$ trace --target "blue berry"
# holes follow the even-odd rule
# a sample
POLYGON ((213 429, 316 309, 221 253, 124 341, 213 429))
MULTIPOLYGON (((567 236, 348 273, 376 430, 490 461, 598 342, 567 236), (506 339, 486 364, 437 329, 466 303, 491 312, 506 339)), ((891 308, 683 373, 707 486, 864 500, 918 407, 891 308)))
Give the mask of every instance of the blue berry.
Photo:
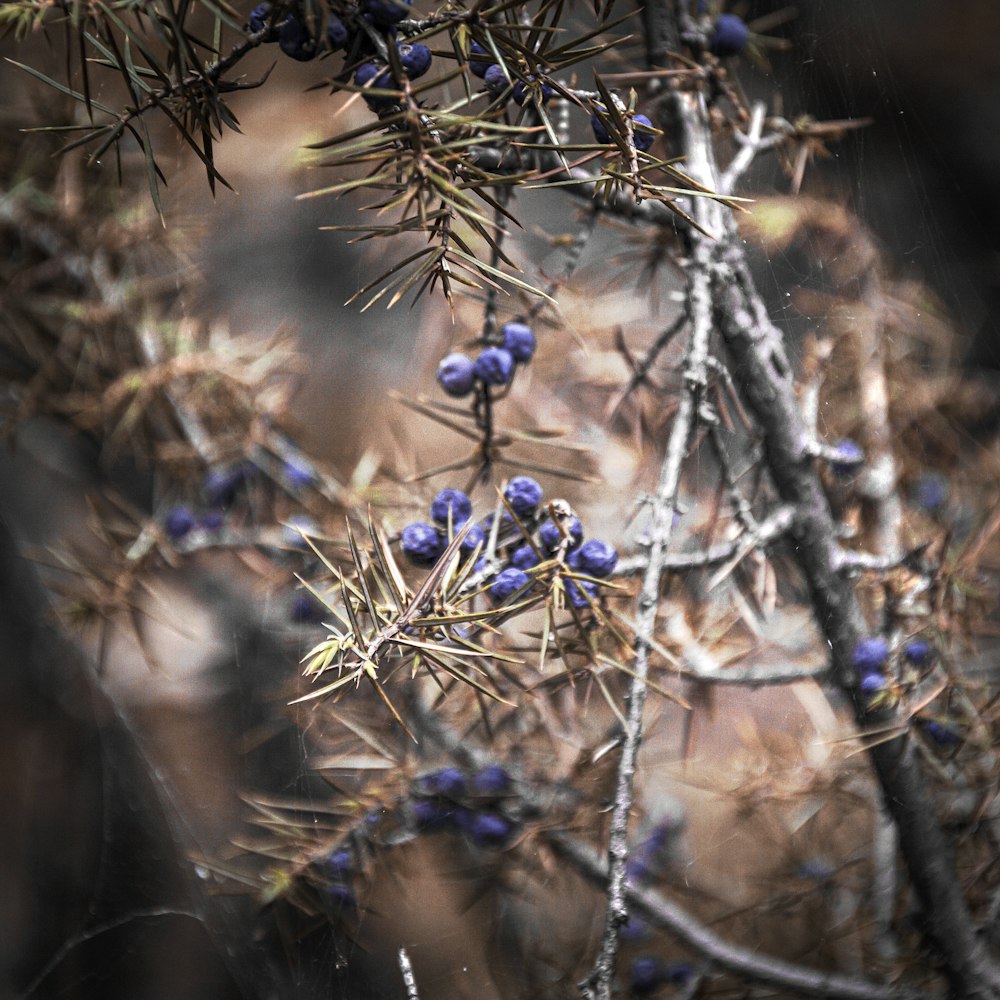
POLYGON ((441 554, 444 548, 442 536, 434 526, 421 522, 417 522, 407 525, 402 531, 402 549, 407 558, 415 565, 425 567, 433 565, 441 554))
POLYGON ((472 41, 469 47, 468 56, 468 64, 470 72, 479 77, 484 78, 491 66, 496 65, 492 53, 478 42, 472 41))
POLYGON ((528 78, 528 85, 523 81, 517 81, 514 86, 512 94, 514 100, 518 105, 522 105, 534 94, 543 105, 555 95, 554 89, 547 83, 543 81, 539 87, 533 76, 528 78))
POLYGON ((903 655, 910 663, 919 668, 923 668, 928 666, 933 662, 934 654, 933 648, 927 641, 917 639, 906 644, 903 649, 903 655))
MULTIPOLYGON (((611 142, 611 137, 604 123, 599 116, 596 111, 591 113, 590 120, 592 129, 596 142, 603 144, 607 144, 611 142)), ((601 103, 597 105, 601 111, 606 111, 605 105, 601 103)))
POLYGON ((924 727, 926 733, 934 742, 940 746, 947 747, 958 745, 961 741, 960 735, 952 728, 936 720, 928 720, 924 727))
POLYGON ((371 93, 371 88, 382 90, 393 89, 394 85, 391 74, 388 67, 380 66, 374 62, 370 61, 360 65, 355 73, 354 82, 356 86, 366 88, 362 95, 369 107, 377 111, 391 106, 396 103, 396 97, 371 93))
POLYGON ((858 674, 863 674, 881 671, 888 659, 889 651, 888 643, 881 637, 874 636, 861 639, 855 647, 852 656, 853 665, 858 674))
POLYGON ((442 525, 447 525, 450 513, 453 524, 457 526, 465 523, 472 515, 472 503, 470 499, 463 491, 453 488, 445 488, 439 492, 431 504, 430 513, 432 520, 442 525))
POLYGON ((201 529, 207 532, 212 533, 219 531, 224 526, 225 518, 223 511, 219 510, 212 510, 201 513, 198 518, 198 523, 201 529))
POLYGON ((691 965, 686 962, 679 961, 666 964, 663 970, 666 981, 675 985, 684 985, 690 980, 692 973, 691 965))
POLYGON ((494 813, 484 812, 471 814, 467 826, 468 832, 474 841, 481 846, 499 846, 509 839, 514 829, 513 823, 504 817, 494 813))
POLYGON ((374 23, 381 26, 386 27, 393 25, 407 17, 410 12, 410 6, 413 0, 364 0, 364 9, 371 16, 374 23))
POLYGON ((329 855, 325 861, 325 866, 332 878, 343 879, 351 873, 354 861, 352 852, 346 848, 340 848, 329 855))
POLYGON ((626 878, 633 885, 640 885, 653 881, 654 873, 647 859, 640 854, 629 859, 626 865, 626 878))
POLYGON ((318 53, 315 42, 306 24, 295 14, 289 14, 279 27, 278 34, 278 42, 280 50, 290 57, 298 61, 309 61, 315 58, 318 53))
POLYGON ((246 482, 248 469, 241 463, 225 468, 210 469, 205 475, 202 484, 202 491, 208 506, 225 508, 233 503, 239 490, 246 482))
POLYGON ((470 555, 480 545, 485 543, 485 533, 483 529, 480 525, 476 524, 471 526, 460 546, 460 550, 464 556, 470 555))
POLYGON ((589 607, 596 598, 598 591, 598 586, 590 581, 566 579, 565 584, 565 592, 572 606, 576 608, 582 608, 589 607))
POLYGON ((490 589, 490 594, 493 600, 499 604, 506 600, 513 594, 529 584, 530 580, 527 574, 516 568, 511 567, 503 570, 499 573, 490 589))
POLYGON ((630 989, 634 995, 643 996, 652 993, 659 985, 665 981, 665 970, 662 962, 657 958, 650 956, 642 956, 633 960, 630 970, 630 989))
POLYGON ((585 574, 603 579, 611 575, 617 563, 618 557, 617 551, 608 543, 595 539, 590 539, 574 551, 570 560, 571 567, 585 574))
POLYGON ((859 687, 863 692, 870 694, 874 694, 884 690, 887 686, 887 680, 881 673, 873 672, 863 674, 860 680, 859 687))
POLYGON ((323 607, 312 594, 305 592, 298 592, 293 599, 290 611, 292 621, 305 624, 317 624, 322 620, 323 607))
POLYGON ((349 30, 337 15, 331 12, 328 17, 326 32, 328 48, 332 51, 338 51, 346 47, 350 37, 349 30))
POLYGON ((432 53, 428 47, 419 43, 398 43, 398 50, 402 66, 409 78, 414 80, 424 75, 430 68, 432 61, 432 53))
POLYGON ((536 340, 531 327, 521 321, 510 321, 503 326, 500 332, 503 337, 503 346, 512 356, 516 362, 522 363, 530 361, 536 349, 536 340))
POLYGON ((458 797, 465 793, 466 779, 464 774, 460 769, 453 767, 444 767, 423 776, 420 780, 420 786, 423 791, 431 794, 452 797, 458 797))
MULTIPOLYGON (((559 526, 550 518, 546 518, 539 527, 539 542, 548 553, 555 553, 564 539, 559 526)), ((568 552, 579 546, 583 539, 583 530, 582 525, 578 518, 573 515, 565 526, 570 539, 568 552)))
POLYGON ((509 562, 512 567, 525 571, 533 568, 539 564, 541 560, 534 548, 530 545, 524 544, 515 549, 510 558, 509 562))
POLYGON ((448 355, 440 362, 437 375, 438 380, 446 393, 456 397, 461 397, 469 394, 474 388, 476 374, 474 362, 466 355, 457 352, 448 355))
POLYGON ((512 780, 508 771, 500 765, 494 764, 485 766, 473 776, 473 788, 478 794, 487 795, 495 795, 505 793, 511 786, 512 780))
POLYGON ((929 472, 921 475, 916 481, 913 492, 915 502, 924 510, 932 513, 940 509, 946 503, 949 492, 949 486, 947 478, 938 472, 929 472))
MULTIPOLYGON (((254 7, 251 12, 248 19, 248 30, 252 33, 256 34, 268 27, 270 16, 272 9, 272 5, 267 2, 263 2, 254 7)), ((277 29, 273 25, 264 40, 267 41, 275 41, 277 38, 277 29)))
POLYGON ((483 75, 484 83, 488 91, 495 96, 499 95, 502 92, 508 87, 509 83, 507 76, 502 67, 497 64, 491 64, 483 75))
MULTIPOLYGON (((654 143, 656 136, 651 132, 645 132, 638 129, 633 129, 633 139, 636 149, 642 152, 646 152, 654 143)), ((636 114, 633 118, 633 124, 644 126, 651 129, 653 127, 650 119, 646 116, 642 114, 636 114)))
POLYGON ((484 348, 474 363, 475 374, 484 384, 497 386, 505 384, 510 380, 514 367, 514 358, 506 349, 491 346, 484 348))
POLYGON ((514 513, 523 518, 533 514, 541 502, 543 491, 539 483, 531 477, 522 475, 512 478, 505 487, 504 496, 507 502, 514 513))
POLYGON ((831 467, 835 475, 841 478, 849 478, 855 475, 864 464, 864 453, 862 449, 853 439, 845 438, 835 443, 834 447, 839 453, 838 458, 831 463, 831 467))
POLYGON ((709 42, 709 49, 713 55, 722 58, 738 55, 744 51, 749 40, 750 32, 749 28, 743 19, 731 13, 724 13, 719 16, 715 23, 709 42))
POLYGON ((651 929, 648 923, 636 914, 629 914, 627 921, 620 929, 620 936, 621 940, 632 944, 644 941, 650 937, 651 933, 651 929))
POLYGON ((168 511, 164 519, 164 527, 169 537, 176 541, 188 534, 195 527, 195 519, 193 514, 186 506, 177 506, 168 511))

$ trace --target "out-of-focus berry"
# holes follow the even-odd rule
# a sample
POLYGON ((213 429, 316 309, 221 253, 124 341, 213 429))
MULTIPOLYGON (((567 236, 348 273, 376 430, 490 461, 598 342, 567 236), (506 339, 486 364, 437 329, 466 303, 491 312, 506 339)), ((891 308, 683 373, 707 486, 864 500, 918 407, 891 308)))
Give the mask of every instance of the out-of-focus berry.
POLYGON ((304 624, 318 624, 322 619, 324 607, 312 594, 303 591, 296 594, 293 599, 290 610, 290 616, 292 621, 304 624))
POLYGON ((472 503, 469 497, 461 490, 453 488, 445 488, 439 492, 431 504, 430 513, 432 520, 442 525, 447 525, 450 513, 452 521, 455 526, 463 524, 472 516, 472 503))
POLYGON ((960 735, 951 727, 937 720, 932 720, 925 722, 924 729, 929 738, 938 745, 944 747, 950 747, 957 746, 961 741, 960 735))
POLYGON ((642 996, 650 994, 665 981, 665 971, 663 963, 657 958, 650 956, 640 956, 633 960, 630 968, 629 981, 630 989, 633 995, 642 996))
POLYGON ((874 694, 880 692, 886 688, 888 684, 887 680, 881 673, 871 672, 862 675, 859 684, 859 689, 868 694, 874 694))
POLYGON ((524 518, 533 514, 541 501, 543 493, 542 487, 536 480, 529 476, 516 476, 509 481, 504 491, 504 496, 511 509, 520 517, 524 518))
POLYGON ((306 489, 316 484, 318 480, 318 473, 304 457, 299 457, 285 459, 282 464, 282 475, 287 486, 296 491, 306 489))
POLYGON ((457 797, 464 794, 466 787, 466 776, 460 769, 453 767, 444 767, 423 776, 419 782, 421 790, 430 794, 451 797, 457 797))
POLYGON ((838 478, 844 479, 853 477, 860 469, 864 463, 864 451, 857 442, 849 438, 844 438, 835 443, 834 448, 839 452, 837 459, 831 462, 831 469, 838 478))
POLYGON ((472 359, 461 353, 456 352, 446 356, 439 364, 437 378, 445 392, 452 396, 461 397, 472 392, 475 382, 475 364, 472 359))
POLYGON ((473 790, 480 795, 497 795, 505 793, 510 789, 512 782, 509 772, 502 765, 494 764, 485 766, 474 775, 472 780, 473 790))
POLYGON ((709 49, 713 55, 723 58, 739 55, 745 50, 750 37, 750 31, 745 21, 737 15, 729 13, 723 13, 716 20, 709 42, 709 49))
POLYGON ((521 321, 510 321, 503 326, 500 332, 503 337, 503 346, 512 356, 516 362, 525 363, 531 360, 536 348, 536 340, 531 327, 521 321))
POLYGON ((190 509, 184 506, 176 506, 169 510, 164 519, 164 527, 167 534, 171 539, 176 541, 187 535, 195 527, 195 518, 190 509))
POLYGON ((597 585, 589 581, 566 579, 565 584, 565 593, 572 606, 576 608, 582 608, 589 607, 596 599, 598 591, 597 585))
POLYGON ((881 671, 888 659, 889 649, 887 641, 883 637, 873 636, 862 639, 858 642, 853 650, 852 661, 854 668, 859 675, 869 673, 881 671))
POLYGON ((234 501, 238 492, 247 480, 248 470, 244 463, 241 463, 224 468, 209 469, 202 480, 202 493, 207 504, 212 507, 226 508, 230 506, 234 501))
POLYGON ((341 910, 352 910, 356 908, 356 899, 351 889, 344 885, 334 883, 326 886, 325 889, 328 901, 334 909, 341 910))
POLYGON ((485 384, 495 386, 506 384, 510 380, 514 367, 514 360, 510 352, 502 348, 490 346, 483 349, 477 358, 474 364, 475 375, 485 384))
POLYGON ((499 573, 489 591, 492 598, 498 604, 506 600, 513 594, 528 584, 530 580, 527 574, 516 568, 510 567, 499 573))
POLYGON ((402 550, 408 559, 417 566, 426 567, 433 565, 441 554, 444 548, 442 536, 434 526, 421 522, 414 522, 404 528, 402 534, 402 550))
POLYGON ((480 545, 485 543, 485 533, 482 527, 477 524, 473 524, 469 529, 460 546, 460 550, 464 556, 468 556, 480 545))
POLYGON ((198 518, 199 527, 206 532, 212 533, 220 531, 224 525, 225 521, 225 514, 220 510, 212 510, 201 513, 198 518))
POLYGON ((509 839, 514 830, 514 824, 503 816, 489 812, 475 812, 470 817, 467 826, 468 833, 475 842, 481 846, 488 847, 501 846, 509 839))
POLYGON ((907 661, 919 668, 924 668, 928 666, 933 662, 934 656, 934 648, 925 640, 918 639, 908 642, 903 649, 903 654, 907 661))
POLYGON ((339 848, 330 854, 325 860, 325 866, 331 877, 342 880, 350 874, 354 866, 354 860, 352 852, 346 848, 339 848))
POLYGON ((929 513, 933 513, 940 510, 945 504, 948 498, 950 490, 947 478, 939 472, 928 472, 920 475, 914 484, 913 497, 916 504, 929 513))

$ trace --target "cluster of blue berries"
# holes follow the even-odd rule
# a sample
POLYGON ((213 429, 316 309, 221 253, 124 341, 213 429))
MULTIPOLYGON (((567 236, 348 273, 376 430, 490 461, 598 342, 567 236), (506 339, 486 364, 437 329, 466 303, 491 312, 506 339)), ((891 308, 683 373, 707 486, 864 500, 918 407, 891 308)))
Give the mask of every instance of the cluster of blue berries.
POLYGON ((228 466, 209 469, 202 478, 201 489, 202 509, 198 510, 184 504, 174 505, 163 516, 163 528, 172 542, 179 542, 197 529, 211 534, 220 531, 224 525, 226 512, 235 502, 239 494, 254 476, 255 468, 248 462, 240 462, 228 466))
POLYGON ((504 324, 500 331, 501 344, 484 347, 474 360, 462 352, 452 352, 440 361, 437 377, 444 391, 455 398, 469 395, 476 387, 503 386, 511 381, 517 365, 530 362, 536 350, 536 338, 530 326, 518 319, 504 324))
MULTIPOLYGON (((870 636, 859 641, 853 650, 852 662, 856 675, 859 690, 872 701, 876 701, 891 685, 888 670, 890 663, 890 650, 888 642, 881 636, 870 636)), ((916 639, 908 642, 902 648, 901 653, 904 663, 914 670, 925 670, 934 662, 935 650, 926 640, 916 639)))
POLYGON ((342 20, 333 12, 328 13, 324 35, 318 39, 314 37, 301 11, 297 9, 290 10, 279 23, 274 21, 274 5, 268 2, 262 2, 252 9, 248 19, 247 30, 254 35, 266 31, 262 41, 276 43, 284 54, 298 61, 309 61, 316 58, 323 50, 334 52, 346 48, 351 34, 342 20))
POLYGON ((416 782, 410 802, 411 819, 419 832, 457 832, 465 835, 478 847, 489 849, 501 848, 509 844, 519 829, 520 821, 514 808, 516 804, 510 794, 514 782, 508 771, 500 765, 489 765, 470 775, 456 767, 444 767, 424 775, 416 782))
MULTIPOLYGON (((497 529, 496 551, 501 567, 489 589, 492 600, 499 604, 528 589, 533 582, 529 572, 545 560, 561 555, 569 569, 589 579, 569 579, 565 581, 566 595, 574 607, 584 608, 598 595, 598 581, 609 577, 617 566, 618 555, 614 547, 598 539, 584 540, 583 526, 575 515, 554 508, 550 514, 542 507, 543 491, 541 485, 530 476, 517 476, 508 481, 503 497, 520 522, 519 527, 505 510, 497 529)), ((472 518, 472 501, 462 490, 447 487, 437 495, 431 505, 430 512, 433 523, 415 522, 404 527, 401 537, 402 551, 412 564, 424 567, 432 566, 447 546, 449 523, 454 531, 472 518)), ((490 514, 478 524, 471 525, 462 544, 462 554, 467 557, 481 551, 494 527, 494 516, 490 514)), ((488 572, 490 568, 483 557, 475 565, 477 572, 488 572)))

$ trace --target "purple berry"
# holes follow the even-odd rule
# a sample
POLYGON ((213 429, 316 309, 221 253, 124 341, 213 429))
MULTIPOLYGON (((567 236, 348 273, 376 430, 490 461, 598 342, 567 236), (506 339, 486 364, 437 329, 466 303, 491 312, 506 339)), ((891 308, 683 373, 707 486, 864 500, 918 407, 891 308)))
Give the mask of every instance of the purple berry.
POLYGON ((510 321, 503 326, 500 332, 503 337, 503 346, 512 356, 516 362, 523 363, 530 361, 536 349, 536 340, 532 330, 527 324, 517 321, 510 321))
POLYGON ((444 526, 448 525, 449 511, 453 523, 456 527, 466 522, 472 515, 472 503, 470 499, 463 491, 453 488, 445 488, 436 496, 431 505, 430 512, 432 520, 444 526))
POLYGON ((290 610, 290 616, 292 621, 304 624, 317 624, 322 620, 323 607, 312 594, 305 592, 299 592, 294 596, 290 610))
POLYGON ((507 88, 509 84, 507 76, 502 67, 497 64, 491 64, 483 75, 484 83, 488 91, 496 97, 507 88))
POLYGON ((224 512, 220 510, 210 510, 199 515, 198 520, 199 527, 203 530, 210 533, 218 532, 224 526, 225 520, 224 512))
POLYGON ((875 694, 885 689, 888 683, 885 677, 881 673, 873 672, 862 674, 859 685, 860 690, 868 694, 875 694))
POLYGON ((509 562, 512 567, 525 571, 532 569, 540 563, 540 558, 538 554, 531 545, 525 544, 515 549, 511 555, 509 562))
POLYGON ((317 54, 317 48, 306 24, 296 14, 289 14, 279 27, 278 34, 278 42, 280 50, 290 57, 298 61, 309 61, 315 58, 317 54))
POLYGON ((522 105, 534 95, 543 105, 555 95, 554 89, 547 83, 543 81, 540 86, 535 82, 535 78, 530 76, 527 84, 523 81, 517 81, 514 86, 512 94, 514 100, 518 105, 522 105))
POLYGON ((534 513, 541 501, 543 493, 542 488, 536 480, 528 476, 516 476, 509 481, 504 491, 504 496, 511 509, 520 517, 527 517, 534 513))
POLYGON ((457 352, 448 355, 440 362, 437 375, 438 380, 446 393, 452 396, 461 397, 469 394, 474 388, 476 374, 474 362, 468 356, 457 352))
POLYGON ((466 787, 466 779, 464 774, 460 769, 453 767, 443 767, 422 777, 419 783, 422 791, 430 794, 451 797, 457 797, 464 794, 466 787))
POLYGON ((511 777, 508 771, 500 765, 492 764, 483 768, 474 775, 472 781, 474 792, 483 795, 494 795, 506 793, 511 786, 511 777))
POLYGON ((195 527, 195 518, 191 511, 185 506, 177 506, 168 511, 164 519, 164 527, 169 537, 176 541, 187 535, 195 527))
POLYGON ((724 13, 717 18, 709 41, 709 49, 713 55, 722 58, 738 55, 744 51, 749 40, 750 32, 749 28, 742 18, 730 13, 724 13))
POLYGON ((903 649, 903 654, 907 661, 916 667, 920 668, 924 668, 928 666, 933 662, 934 656, 934 651, 932 646, 926 641, 917 639, 910 642, 905 645, 903 649))
POLYGON ((590 581, 566 579, 565 584, 566 595, 573 607, 578 608, 589 607, 596 599, 598 591, 598 586, 590 581))
POLYGON ((428 567, 434 564, 444 550, 444 546, 442 536, 434 526, 421 522, 417 522, 407 525, 402 531, 402 549, 407 558, 415 565, 423 567, 428 567))
POLYGON ((386 27, 393 25, 407 17, 410 12, 410 6, 413 0, 364 0, 364 10, 371 15, 373 22, 379 26, 386 27))
POLYGON ((483 46, 478 42, 472 41, 469 47, 468 56, 468 64, 470 72, 479 77, 484 78, 491 66, 496 65, 493 55, 483 46))
POLYGON ((460 550, 464 556, 470 555, 480 545, 485 543, 485 533, 483 529, 480 525, 476 524, 471 526, 460 546, 460 550))
MULTIPOLYGON (((603 144, 607 144, 611 142, 611 136, 596 110, 591 113, 590 120, 596 142, 603 144)), ((607 110, 603 104, 597 104, 601 111, 607 110)))
POLYGON ((570 562, 571 567, 587 575, 603 579, 611 575, 617 563, 618 557, 616 550, 608 543, 595 539, 591 539, 581 545, 572 555, 570 562))
POLYGON ((206 473, 202 483, 202 492, 208 506, 225 508, 230 506, 234 501, 239 490, 246 483, 248 471, 243 462, 229 467, 212 469, 206 473))
POLYGON ((664 968, 665 981, 675 985, 685 985, 690 979, 692 974, 692 970, 689 963, 679 961, 666 964, 664 968))
POLYGON ((888 659, 889 653, 888 643, 881 637, 874 636, 861 639, 855 647, 852 656, 853 665, 858 674, 863 674, 881 671, 888 659))
POLYGON ((510 836, 514 829, 514 825, 507 818, 494 813, 484 812, 472 814, 467 825, 468 833, 477 844, 486 847, 502 845, 510 836))
POLYGON ((936 720, 928 720, 924 727, 926 733, 937 745, 944 747, 949 747, 958 745, 961 741, 960 735, 952 728, 936 720))
MULTIPOLYGON (((555 553, 563 541, 563 534, 556 522, 550 518, 546 518, 539 527, 539 541, 542 547, 549 553, 555 553)), ((565 525, 570 541, 567 551, 571 551, 580 545, 583 539, 583 530, 582 525, 578 518, 573 515, 565 525)))
MULTIPOLYGON (((640 129, 633 129, 633 139, 636 149, 642 152, 646 152, 653 144, 656 137, 654 133, 641 131, 640 129)), ((633 118, 633 125, 640 125, 651 129, 653 127, 650 119, 646 116, 642 114, 636 114, 633 118)))
POLYGON ((939 510, 947 502, 949 491, 949 486, 947 478, 938 472, 929 472, 921 475, 915 483, 913 493, 916 504, 926 511, 932 513, 939 510))
POLYGON ((529 584, 530 580, 527 574, 516 568, 511 567, 499 572, 489 592, 494 602, 498 604, 506 600, 513 594, 529 584))
POLYGON ((629 858, 626 867, 626 878, 632 885, 637 886, 653 881, 654 873, 647 859, 640 855, 629 858))
POLYGON ((345 48, 350 38, 350 34, 348 29, 336 14, 330 13, 328 17, 326 30, 327 42, 329 49, 334 52, 345 48))
POLYGON ((419 43, 399 43, 397 46, 402 66, 409 78, 414 80, 424 75, 430 68, 432 61, 432 53, 428 47, 419 43))
POLYGON ((510 380, 514 367, 514 358, 506 349, 491 346, 484 348, 474 363, 474 369, 476 377, 486 384, 496 386, 505 384, 510 380))
POLYGON ((346 848, 340 848, 331 853, 325 860, 325 866, 331 877, 342 880, 350 874, 353 868, 354 861, 352 852, 346 848))
POLYGON ((857 473, 864 463, 864 451, 853 439, 845 438, 835 443, 834 447, 838 453, 837 458, 831 462, 831 467, 835 475, 842 479, 851 478, 857 473))
POLYGON ((651 929, 648 923, 639 916, 635 914, 629 914, 627 921, 620 929, 620 936, 621 940, 633 944, 642 942, 649 938, 651 934, 651 929))
POLYGON ((379 90, 393 89, 394 85, 391 73, 388 67, 369 61, 359 66, 355 73, 354 82, 356 86, 364 88, 363 98, 370 108, 377 111, 394 105, 397 99, 393 96, 370 93, 372 88, 379 90))
MULTIPOLYGON (((272 9, 272 5, 267 2, 263 2, 254 7, 249 15, 247 27, 249 32, 256 34, 268 27, 270 16, 272 9)), ((277 40, 277 28, 273 26, 264 40, 269 42, 277 40)))
POLYGON ((641 996, 650 994, 661 984, 665 981, 665 970, 662 962, 657 958, 650 956, 642 956, 633 960, 629 974, 631 992, 636 995, 641 996))

